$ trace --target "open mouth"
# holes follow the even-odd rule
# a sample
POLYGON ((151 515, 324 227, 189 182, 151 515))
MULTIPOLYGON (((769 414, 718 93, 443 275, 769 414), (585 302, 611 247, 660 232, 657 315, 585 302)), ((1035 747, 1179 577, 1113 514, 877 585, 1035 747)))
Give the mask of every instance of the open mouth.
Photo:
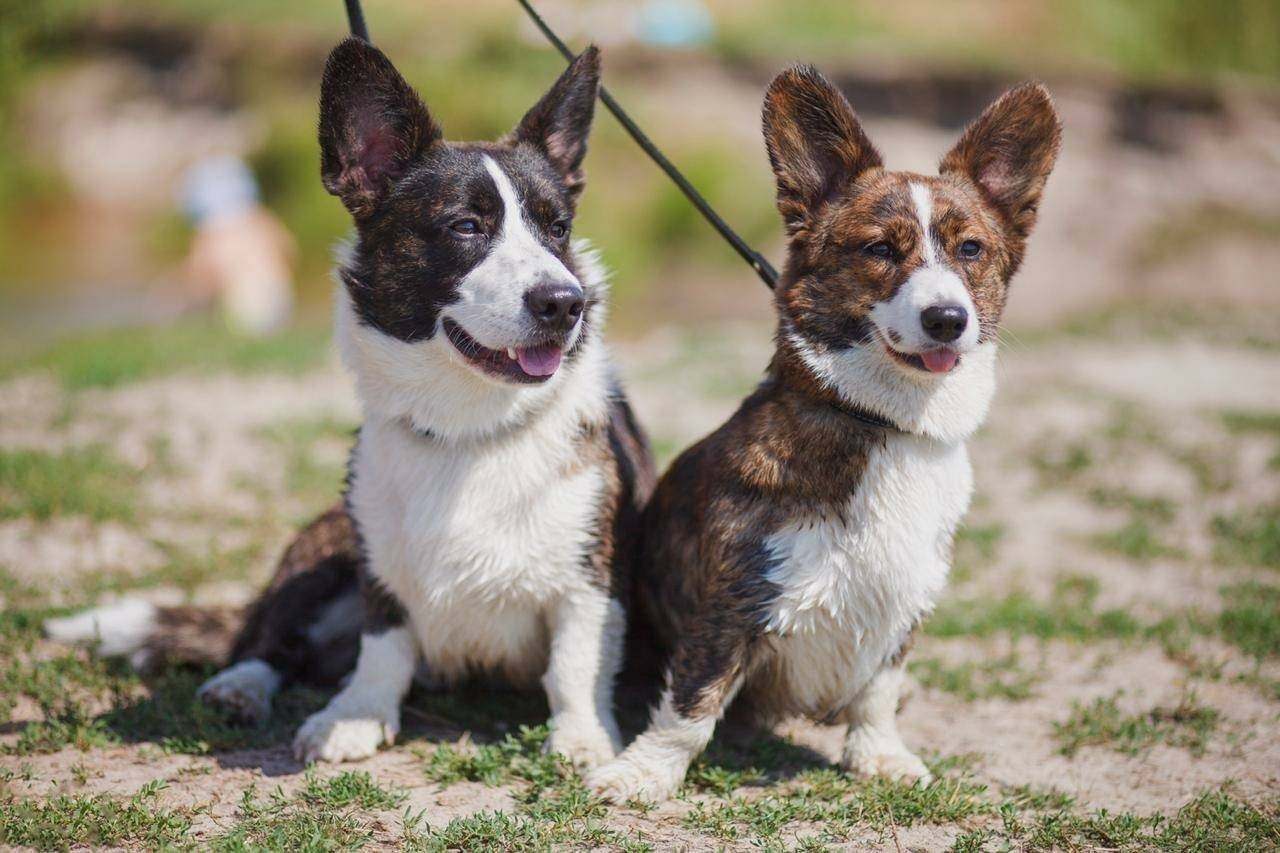
POLYGON ((920 353, 903 353, 884 342, 885 351, 895 360, 904 365, 917 370, 932 373, 948 373, 959 363, 960 357, 959 353, 951 347, 941 347, 920 353))
POLYGON ((528 384, 535 384, 547 381, 559 368, 563 355, 563 347, 554 343, 545 343, 533 346, 512 347, 502 351, 487 348, 481 345, 451 319, 445 318, 442 326, 449 340, 466 361, 487 374, 513 382, 528 384))

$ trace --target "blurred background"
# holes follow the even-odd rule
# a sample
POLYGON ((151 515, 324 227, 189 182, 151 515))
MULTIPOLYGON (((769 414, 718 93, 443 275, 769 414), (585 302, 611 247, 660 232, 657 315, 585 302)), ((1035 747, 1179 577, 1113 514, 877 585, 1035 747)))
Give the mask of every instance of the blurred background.
MULTIPOLYGON (((813 61, 845 90, 891 167, 930 172, 964 126, 1007 86, 1030 76, 1047 82, 1065 121, 1065 143, 1005 319, 999 398, 973 446, 978 496, 958 540, 953 585, 911 661, 921 695, 903 717, 908 741, 965 763, 992 792, 1023 784, 1068 791, 1071 805, 1166 813, 1205 793, 1275 804, 1280 764, 1280 90, 1280 3, 1275 0, 543 0, 537 5, 571 45, 601 44, 608 87, 735 228, 779 265, 783 239, 759 127, 760 98, 769 79, 790 61, 813 61)), ((327 52, 348 30, 341 0, 0 0, 0 632, 0 767, 25 797, 65 790, 131 791, 149 777, 119 753, 161 743, 166 753, 218 758, 163 796, 180 808, 236 799, 256 766, 301 779, 284 746, 310 700, 288 700, 276 729, 234 729, 192 700, 195 675, 173 671, 149 682, 39 639, 41 616, 125 593, 166 601, 246 601, 300 523, 336 500, 359 411, 328 343, 332 252, 350 219, 320 184, 315 129, 319 77, 327 52)), ((614 272, 610 334, 632 398, 663 462, 724 419, 758 379, 771 354, 772 304, 764 287, 602 110, 598 110, 576 234, 593 240, 614 272)), ((564 67, 509 0, 364 0, 372 37, 417 88, 451 139, 489 139, 508 131, 564 67)), ((834 756, 831 731, 809 727, 788 736, 834 756)), ((423 782, 390 752, 384 770, 423 782)))
MULTIPOLYGON (((782 242, 757 120, 762 87, 786 62, 812 60, 843 86, 893 166, 929 171, 963 125, 1008 83, 1034 76, 1051 85, 1067 124, 1064 154, 1009 319, 1017 330, 1150 298, 1277 305, 1280 250, 1280 5, 1270 0, 1090 0, 847 2, 547 0, 542 10, 571 43, 605 46, 607 84, 735 227, 777 262, 782 242)), ((200 277, 191 170, 220 155, 241 158, 252 171, 262 204, 288 234, 264 238, 285 245, 296 295, 295 328, 324 327, 332 246, 349 228, 345 210, 320 187, 314 132, 318 75, 327 51, 347 30, 339 0, 109 2, 4 0, 0 13, 0 309, 6 348, 103 328, 188 322, 212 285, 200 277)), ((628 337, 660 324, 767 318, 770 309, 758 282, 602 110, 588 163, 590 187, 575 231, 596 241, 615 274, 614 333, 628 337)), ((369 0, 367 12, 374 38, 422 93, 453 139, 491 138, 509 128, 563 67, 512 2, 369 0)))

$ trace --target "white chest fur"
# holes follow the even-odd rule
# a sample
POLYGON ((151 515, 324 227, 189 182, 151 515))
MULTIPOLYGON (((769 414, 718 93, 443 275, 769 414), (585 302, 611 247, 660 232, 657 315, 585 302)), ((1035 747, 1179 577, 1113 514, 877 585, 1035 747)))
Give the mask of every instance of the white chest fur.
POLYGON ((796 712, 820 717, 847 704, 900 647, 914 625, 933 608, 948 576, 951 537, 970 502, 973 475, 964 443, 946 444, 915 436, 895 435, 870 455, 863 479, 845 509, 843 519, 815 519, 793 524, 771 536, 770 545, 777 562, 771 578, 781 590, 768 624, 778 653, 777 667, 796 712))
POLYGON ((589 584, 581 558, 593 532, 603 481, 601 468, 575 463, 572 431, 557 423, 517 430, 509 437, 475 443, 440 442, 414 434, 397 422, 366 423, 354 458, 350 502, 365 540, 371 571, 405 605, 427 667, 434 676, 452 680, 474 669, 496 670, 521 685, 533 685, 546 667, 548 647, 546 612, 562 595, 589 584))

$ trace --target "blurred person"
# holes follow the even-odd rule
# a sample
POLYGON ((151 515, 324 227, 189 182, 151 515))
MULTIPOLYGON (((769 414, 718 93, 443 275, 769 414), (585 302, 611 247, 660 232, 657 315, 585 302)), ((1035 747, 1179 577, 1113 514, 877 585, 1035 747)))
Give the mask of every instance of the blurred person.
POLYGON ((257 336, 274 332, 289 322, 294 307, 292 269, 296 254, 296 242, 282 223, 260 203, 257 183, 247 165, 237 156, 218 156, 199 161, 188 173, 183 192, 184 207, 195 225, 195 234, 186 262, 186 273, 201 294, 216 301, 229 326, 238 333, 257 336))

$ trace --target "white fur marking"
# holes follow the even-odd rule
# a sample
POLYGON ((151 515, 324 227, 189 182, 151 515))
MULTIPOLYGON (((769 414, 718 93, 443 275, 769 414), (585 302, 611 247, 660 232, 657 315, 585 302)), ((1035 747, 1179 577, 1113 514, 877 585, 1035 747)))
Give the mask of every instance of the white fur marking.
POLYGON ((621 737, 614 717, 612 704, 614 683, 622 661, 622 643, 625 632, 625 614, 620 603, 611 599, 603 591, 592 589, 583 593, 566 596, 552 612, 550 662, 543 679, 551 712, 551 734, 547 744, 548 751, 561 753, 580 766, 593 767, 612 759, 621 748, 621 737))
MULTIPOLYGON (((720 715, 711 715, 701 718, 684 717, 675 707, 672 692, 668 687, 647 728, 618 758, 586 776, 586 785, 602 797, 618 803, 633 799, 659 802, 670 798, 679 788, 693 759, 704 750, 712 737, 720 715)), ((731 702, 741 685, 741 678, 726 695, 721 711, 731 702)))
POLYGON ((842 753, 841 765, 846 771, 866 776, 880 775, 897 780, 917 780, 927 785, 933 777, 921 760, 906 747, 896 727, 897 706, 903 679, 903 671, 900 666, 880 671, 868 685, 850 710, 851 721, 842 753))
POLYGON ((318 761, 338 762, 362 759, 373 755, 381 745, 393 743, 400 727, 400 702, 407 691, 414 673, 417 652, 411 632, 405 628, 395 628, 378 635, 366 634, 361 637, 361 647, 356 669, 347 685, 323 709, 306 720, 296 735, 293 746, 296 759, 307 763, 318 761))
POLYGON ((820 717, 851 702, 886 664, 918 622, 932 610, 949 572, 949 543, 972 495, 972 472, 964 445, 946 445, 915 436, 893 434, 870 455, 859 487, 838 518, 802 519, 772 535, 768 544, 777 564, 769 579, 780 589, 768 622, 768 630, 776 636, 777 662, 796 713, 820 717))
MULTIPOLYGON (((510 179, 493 159, 486 155, 483 162, 496 187, 503 204, 503 220, 485 259, 467 274, 459 284, 459 302, 449 306, 445 312, 483 346, 500 350, 522 342, 531 335, 530 318, 524 306, 524 293, 535 285, 549 280, 580 284, 564 264, 549 251, 530 230, 525 219, 524 205, 510 179)), ((581 328, 580 324, 565 348, 570 348, 581 328)))
POLYGON ((140 651, 155 632, 157 608, 151 603, 134 598, 116 604, 90 609, 71 616, 46 620, 43 626, 46 635, 55 640, 66 643, 93 643, 98 654, 106 656, 128 656, 140 651))
POLYGON ((281 678, 270 665, 258 659, 248 659, 223 670, 205 682, 197 692, 197 696, 204 702, 224 708, 245 720, 256 722, 264 720, 270 715, 272 698, 280 688, 281 678))

